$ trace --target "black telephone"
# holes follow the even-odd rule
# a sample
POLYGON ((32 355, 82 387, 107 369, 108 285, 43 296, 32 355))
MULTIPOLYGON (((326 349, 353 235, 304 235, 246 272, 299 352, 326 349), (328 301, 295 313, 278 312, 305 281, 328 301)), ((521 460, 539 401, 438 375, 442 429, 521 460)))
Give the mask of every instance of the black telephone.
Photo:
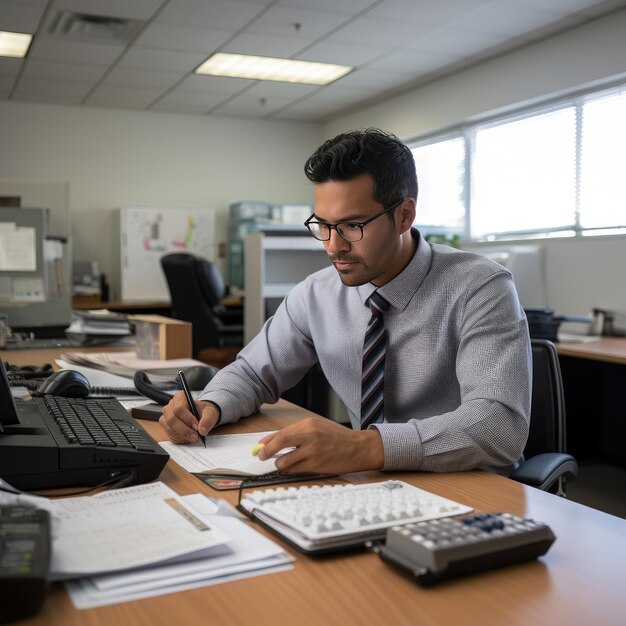
MULTIPOLYGON (((122 388, 98 387, 91 387, 85 377, 72 370, 59 370, 65 372, 72 371, 81 379, 78 391, 74 388, 70 393, 75 397, 85 397, 90 394, 105 395, 127 395, 133 393, 145 396, 162 406, 168 403, 172 396, 171 391, 183 390, 177 375, 174 381, 158 384, 151 382, 147 374, 140 371, 136 372, 133 379, 134 387, 122 388)), ((36 394, 48 379, 58 376, 59 372, 55 373, 49 364, 41 367, 27 366, 23 367, 11 366, 7 362, 6 367, 10 386, 22 386, 36 394)), ((184 369, 185 376, 191 390, 202 390, 219 370, 211 365, 199 365, 184 369)), ((64 383, 59 389, 69 389, 69 385, 64 383)), ((62 391, 55 395, 64 395, 62 391)))
MULTIPOLYGON (((160 405, 166 405, 171 399, 172 395, 168 391, 179 390, 183 390, 178 375, 172 383, 165 383, 158 385, 151 382, 147 374, 141 371, 137 371, 134 376, 133 380, 136 390, 160 405)), ((199 366, 201 365, 183 369, 184 373, 191 390, 202 390, 219 370, 211 365, 199 366)))

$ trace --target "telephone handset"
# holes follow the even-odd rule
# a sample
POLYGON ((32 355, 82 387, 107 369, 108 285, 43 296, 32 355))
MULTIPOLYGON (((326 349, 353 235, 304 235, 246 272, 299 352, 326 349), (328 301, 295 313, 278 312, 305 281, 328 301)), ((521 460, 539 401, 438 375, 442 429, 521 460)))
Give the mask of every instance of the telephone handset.
POLYGON ((137 371, 134 375, 133 380, 136 389, 140 393, 160 405, 165 405, 172 399, 172 394, 166 391, 172 391, 176 389, 172 383, 161 384, 159 385, 151 382, 147 374, 141 371, 137 371))
MULTIPOLYGON (((178 375, 173 383, 166 383, 158 385, 151 382, 148 376, 145 372, 139 371, 135 373, 133 380, 135 387, 138 391, 158 404, 165 405, 171 400, 172 394, 167 392, 182 390, 178 375)), ((219 370, 212 366, 207 365, 205 366, 195 366, 184 370, 187 381, 191 390, 202 390, 219 370)))

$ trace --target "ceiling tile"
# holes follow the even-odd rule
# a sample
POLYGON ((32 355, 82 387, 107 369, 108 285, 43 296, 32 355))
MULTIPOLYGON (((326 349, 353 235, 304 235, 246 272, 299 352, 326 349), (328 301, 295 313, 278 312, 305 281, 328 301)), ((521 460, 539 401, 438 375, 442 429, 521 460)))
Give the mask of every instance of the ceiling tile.
MULTIPOLYGON (((378 4, 377 0, 315 0, 314 4, 316 9, 326 12, 337 13, 348 15, 352 15, 361 11, 372 5, 378 4)), ((278 6, 305 8, 310 8, 312 4, 311 0, 280 0, 278 6)))
POLYGON ((0 30, 4 30, 13 32, 28 33, 33 34, 36 30, 43 14, 43 9, 31 6, 12 4, 4 4, 0 6, 0 30))
POLYGON ((125 87, 102 85, 95 90, 88 98, 87 104, 93 104, 137 108, 145 108, 155 100, 162 94, 162 90, 158 89, 132 89, 125 87))
POLYGON ((345 23, 347 19, 345 15, 317 10, 310 10, 292 7, 274 6, 249 26, 248 32, 274 36, 295 36, 301 39, 304 46, 320 37, 327 35, 329 32, 345 23), (300 28, 295 27, 300 23, 300 28))
POLYGON ((229 53, 281 57, 285 58, 292 57, 304 47, 303 43, 299 38, 276 36, 268 37, 268 36, 255 33, 244 33, 237 36, 219 51, 229 53))
POLYGON ((14 78, 10 76, 6 76, 0 75, 0 97, 5 98, 9 96, 14 84, 14 78))
POLYGON ((461 15, 482 5, 488 4, 493 0, 447 0, 443 1, 423 0, 386 0, 373 8, 367 14, 370 18, 379 19, 391 19, 406 22, 411 22, 415 24, 422 30, 429 30, 442 26, 461 15))
POLYGON ((215 109, 214 112, 219 112, 220 116, 224 114, 228 115, 258 117, 264 117, 292 102, 292 100, 287 98, 262 98, 250 95, 245 93, 226 102, 215 109))
POLYGON ((72 103, 79 103, 88 92, 90 88, 90 84, 86 83, 77 83, 54 80, 34 79, 23 78, 19 81, 14 94, 15 99, 24 99, 57 102, 72 103))
POLYGON ((23 6, 36 7, 44 9, 48 3, 49 0, 0 0, 0 7, 8 6, 13 5, 23 6))
POLYGON ((107 66, 103 65, 91 65, 57 62, 52 62, 35 59, 30 59, 25 65, 23 77, 28 78, 41 78, 51 80, 66 80, 72 82, 92 83, 98 80, 107 70, 107 66))
POLYGON ((164 90, 168 89, 184 76, 185 73, 147 71, 122 68, 118 67, 111 71, 102 84, 121 87, 148 88, 160 88, 164 90))
POLYGON ((434 53, 429 50, 427 52, 420 50, 417 48, 405 49, 393 52, 370 63, 362 70, 366 71, 370 70, 380 73, 388 73, 404 79, 408 80, 423 73, 428 73, 442 68, 451 62, 456 61, 458 57, 452 54, 446 54, 434 53))
POLYGON ((117 17, 140 20, 149 20, 164 0, 55 0, 54 5, 54 9, 59 10, 64 10, 95 15, 117 17))
POLYGON ((530 10, 526 7, 518 7, 508 4, 501 4, 495 2, 479 7, 448 23, 446 27, 455 30, 495 34, 503 38, 515 37, 538 28, 546 27, 557 19, 552 15, 536 10, 530 10))
POLYGON ((311 85, 295 84, 272 81, 259 81, 245 92, 249 95, 253 95, 257 97, 273 98, 276 97, 281 98, 298 99, 319 89, 320 87, 316 85, 311 85))
POLYGON ((0 57, 0 76, 13 76, 17 75, 22 64, 22 60, 13 58, 0 57))
POLYGON ((236 0, 187 0, 170 0, 163 10, 157 17, 158 22, 195 26, 236 31, 244 26, 258 15, 263 9, 263 3, 254 3, 240 2, 236 0))
POLYGON ((198 91, 204 93, 218 93, 232 95, 255 83, 253 80, 201 75, 191 75, 182 82, 177 88, 180 90, 198 91))
POLYGON ((396 73, 392 71, 386 71, 382 69, 377 70, 365 69, 356 70, 336 83, 338 87, 354 89, 360 89, 365 88, 371 94, 399 87, 409 81, 412 75, 405 73, 396 73))
POLYGON ((32 44, 28 57, 33 59, 79 62, 91 64, 111 64, 122 52, 124 47, 119 44, 86 43, 74 41, 65 41, 49 37, 41 37, 32 44))
POLYGON ((138 47, 164 48, 181 51, 202 52, 207 55, 224 44, 232 35, 231 31, 185 26, 155 22, 147 26, 135 43, 138 47))
POLYGON ((391 48, 398 48, 408 42, 413 41, 419 33, 416 29, 414 24, 393 20, 383 20, 365 16, 351 22, 336 32, 328 40, 332 42, 340 42, 359 45, 370 44, 380 47, 391 48))
POLYGON ((502 37, 493 33, 479 33, 468 29, 448 27, 419 38, 414 42, 406 46, 405 50, 410 52, 417 51, 427 55, 448 56, 451 62, 467 57, 502 43, 502 37))
POLYGON ((335 41, 325 41, 312 47, 297 57, 298 59, 329 63, 334 63, 352 66, 360 66, 389 52, 387 48, 373 46, 343 43, 335 41))
POLYGON ((150 48, 135 47, 128 51, 121 59, 119 63, 119 67, 151 70, 174 71, 193 71, 206 59, 206 55, 203 53, 181 52, 172 50, 162 50, 150 48))
POLYGON ((222 94, 212 94, 197 92, 185 92, 177 90, 166 95, 151 106, 151 110, 171 111, 197 113, 205 113, 219 104, 229 96, 222 94))

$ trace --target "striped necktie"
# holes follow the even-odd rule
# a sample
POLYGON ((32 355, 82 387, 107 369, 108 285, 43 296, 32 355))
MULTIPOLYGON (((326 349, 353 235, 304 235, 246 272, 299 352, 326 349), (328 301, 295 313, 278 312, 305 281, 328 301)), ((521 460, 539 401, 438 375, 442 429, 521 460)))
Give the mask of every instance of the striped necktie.
POLYGON ((372 313, 366 330, 364 344, 362 372, 361 430, 365 430, 370 424, 382 422, 384 416, 383 395, 386 332, 384 325, 383 313, 389 308, 389 303, 376 291, 369 297, 368 304, 372 313))

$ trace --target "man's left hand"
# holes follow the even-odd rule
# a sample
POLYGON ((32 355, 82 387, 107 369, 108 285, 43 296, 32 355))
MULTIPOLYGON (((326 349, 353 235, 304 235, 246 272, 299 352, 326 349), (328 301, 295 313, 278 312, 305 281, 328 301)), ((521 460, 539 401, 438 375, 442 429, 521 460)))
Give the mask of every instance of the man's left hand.
POLYGON ((309 417, 269 435, 259 441, 265 445, 258 455, 259 460, 266 460, 285 448, 295 447, 295 450, 280 456, 276 461, 276 466, 279 470, 291 473, 312 473, 335 474, 381 469, 384 464, 384 455, 382 441, 377 429, 354 431, 328 419, 317 417, 309 417))

